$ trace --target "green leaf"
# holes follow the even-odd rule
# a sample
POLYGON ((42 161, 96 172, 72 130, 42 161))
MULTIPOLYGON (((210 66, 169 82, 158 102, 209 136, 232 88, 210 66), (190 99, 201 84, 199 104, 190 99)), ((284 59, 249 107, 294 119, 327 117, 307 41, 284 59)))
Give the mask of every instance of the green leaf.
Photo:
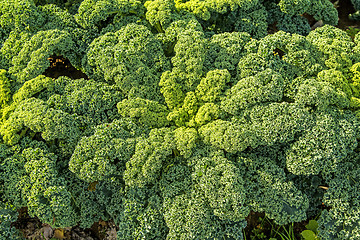
POLYGON ((318 225, 317 221, 315 220, 310 220, 308 224, 304 227, 306 227, 306 229, 310 230, 316 234, 317 233, 318 225))
POLYGON ((304 230, 301 234, 304 239, 307 240, 316 240, 316 236, 314 232, 310 230, 304 230))

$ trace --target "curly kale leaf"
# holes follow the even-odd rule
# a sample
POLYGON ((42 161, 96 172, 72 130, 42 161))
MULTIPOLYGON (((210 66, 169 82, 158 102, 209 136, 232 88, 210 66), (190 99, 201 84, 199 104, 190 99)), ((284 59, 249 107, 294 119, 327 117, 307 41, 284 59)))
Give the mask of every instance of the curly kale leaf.
POLYGON ((70 159, 69 166, 69 170, 76 174, 81 179, 88 182, 93 182, 103 180, 115 175, 120 175, 125 169, 125 163, 128 162, 135 151, 136 139, 141 133, 141 131, 134 123, 124 120, 114 120, 112 123, 99 125, 95 130, 94 135, 88 137, 84 137, 80 140, 73 153, 70 159))
POLYGON ((129 24, 115 33, 111 32, 107 33, 96 39, 90 44, 89 49, 83 61, 84 68, 88 76, 98 81, 105 81, 118 86, 126 97, 139 97, 151 100, 161 100, 158 84, 160 79, 161 72, 168 68, 168 62, 162 50, 161 44, 145 26, 134 24, 129 24))

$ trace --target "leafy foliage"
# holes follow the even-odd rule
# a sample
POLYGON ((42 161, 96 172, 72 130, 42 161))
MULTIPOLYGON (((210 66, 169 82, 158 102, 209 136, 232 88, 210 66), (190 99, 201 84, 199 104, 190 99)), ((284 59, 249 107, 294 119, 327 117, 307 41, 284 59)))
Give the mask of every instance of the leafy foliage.
POLYGON ((2 203, 2 205, 0 208, 0 237, 4 239, 14 240, 18 240, 22 239, 20 233, 13 227, 11 225, 12 222, 16 221, 17 216, 18 214, 16 210, 13 206, 6 205, 2 203))
POLYGON ((316 234, 323 239, 359 239, 358 157, 360 133, 360 33, 352 37, 328 24, 311 32, 303 13, 311 14, 316 19, 332 25, 337 24, 337 12, 328 0, 270 0, 183 1, 161 0, 140 1, 134 0, 26 1, 0 1, 0 218, 6 217, 11 220, 0 220, 0 227, 7 238, 14 236, 9 224, 16 216, 14 210, 27 205, 30 214, 55 227, 90 227, 95 221, 113 219, 119 229, 117 239, 242 239, 249 211, 263 212, 277 224, 288 224, 320 214, 319 224, 316 234), (87 74, 89 79, 54 78, 43 76, 50 64, 47 58, 54 55, 66 57, 73 66, 87 74), (268 26, 281 31, 268 35, 268 26), (322 211, 316 206, 322 203, 330 208, 322 211))

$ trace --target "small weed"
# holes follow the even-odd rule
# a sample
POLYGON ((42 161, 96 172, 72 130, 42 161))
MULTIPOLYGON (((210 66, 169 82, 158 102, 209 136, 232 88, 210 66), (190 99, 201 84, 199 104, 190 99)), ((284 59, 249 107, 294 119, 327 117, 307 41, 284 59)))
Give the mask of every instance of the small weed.
POLYGON ((310 220, 306 227, 304 222, 300 223, 292 223, 285 225, 278 225, 272 220, 265 216, 263 217, 258 217, 256 224, 251 225, 252 227, 246 230, 246 229, 243 230, 244 240, 301 240, 299 239, 306 240, 321 240, 317 236, 317 228, 318 226, 316 220, 310 220))
POLYGON ((345 30, 348 35, 354 40, 354 39, 356 35, 360 30, 360 29, 349 26, 346 30, 345 30))
POLYGON ((305 226, 307 230, 302 231, 301 236, 302 236, 304 240, 319 240, 321 239, 317 236, 318 230, 317 232, 318 226, 318 224, 316 220, 310 220, 308 224, 305 226))
POLYGON ((296 240, 294 230, 294 223, 289 224, 288 226, 284 225, 285 226, 280 226, 276 225, 273 221, 267 218, 266 218, 268 222, 271 226, 271 232, 274 233, 272 237, 275 239, 279 239, 275 237, 279 237, 282 240, 296 240))

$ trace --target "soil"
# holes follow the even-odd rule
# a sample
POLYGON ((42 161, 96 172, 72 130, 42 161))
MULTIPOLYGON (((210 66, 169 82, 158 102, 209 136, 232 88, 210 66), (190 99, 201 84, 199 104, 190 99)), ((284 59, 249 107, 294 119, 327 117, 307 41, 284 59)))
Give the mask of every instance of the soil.
POLYGON ((19 214, 18 220, 11 225, 20 230, 22 234, 25 239, 38 240, 58 239, 71 240, 116 240, 116 233, 118 230, 113 221, 100 221, 93 224, 91 228, 85 229, 78 227, 78 226, 66 228, 52 228, 50 225, 41 223, 40 219, 30 217, 27 211, 27 207, 25 207, 18 210, 19 214))
POLYGON ((49 67, 45 71, 43 74, 48 77, 55 78, 57 78, 61 76, 65 76, 69 77, 73 79, 79 79, 81 78, 88 79, 87 75, 81 71, 72 66, 69 60, 61 56, 51 55, 48 59, 50 63, 49 67))
POLYGON ((337 7, 339 18, 339 22, 337 26, 335 27, 345 30, 349 29, 349 27, 354 28, 360 28, 360 21, 355 21, 351 20, 348 18, 349 14, 356 12, 350 0, 339 0, 338 7, 337 7))
MULTIPOLYGON (((83 229, 77 226, 63 229, 53 229, 47 224, 42 224, 39 219, 30 217, 27 212, 27 208, 22 208, 18 210, 19 214, 18 220, 12 224, 13 226, 20 230, 26 239, 43 240, 51 239, 94 240, 116 240, 116 231, 118 230, 113 221, 101 221, 94 223, 92 227, 88 229, 83 229)), ((270 236, 274 237, 274 229, 280 229, 280 227, 270 221, 266 218, 264 213, 251 212, 247 218, 247 226, 245 230, 246 239, 269 239, 270 236)), ((62 76, 66 76, 75 79, 83 78, 88 79, 88 77, 84 73, 72 66, 69 60, 61 56, 54 56, 49 56, 49 67, 44 73, 45 76, 56 78, 62 76)), ((331 1, 336 5, 339 13, 339 22, 337 27, 344 30, 360 29, 360 21, 349 20, 348 15, 355 12, 350 0, 341 0, 335 1, 331 1)), ((296 237, 300 239, 300 233, 307 228, 304 227, 309 221, 304 221, 299 223, 294 223, 293 230, 296 237)), ((314 28, 319 24, 311 15, 304 14, 310 24, 314 28)), ((269 26, 269 34, 277 30, 274 26, 269 26)), ((321 206, 322 208, 326 208, 325 206, 321 206)))

